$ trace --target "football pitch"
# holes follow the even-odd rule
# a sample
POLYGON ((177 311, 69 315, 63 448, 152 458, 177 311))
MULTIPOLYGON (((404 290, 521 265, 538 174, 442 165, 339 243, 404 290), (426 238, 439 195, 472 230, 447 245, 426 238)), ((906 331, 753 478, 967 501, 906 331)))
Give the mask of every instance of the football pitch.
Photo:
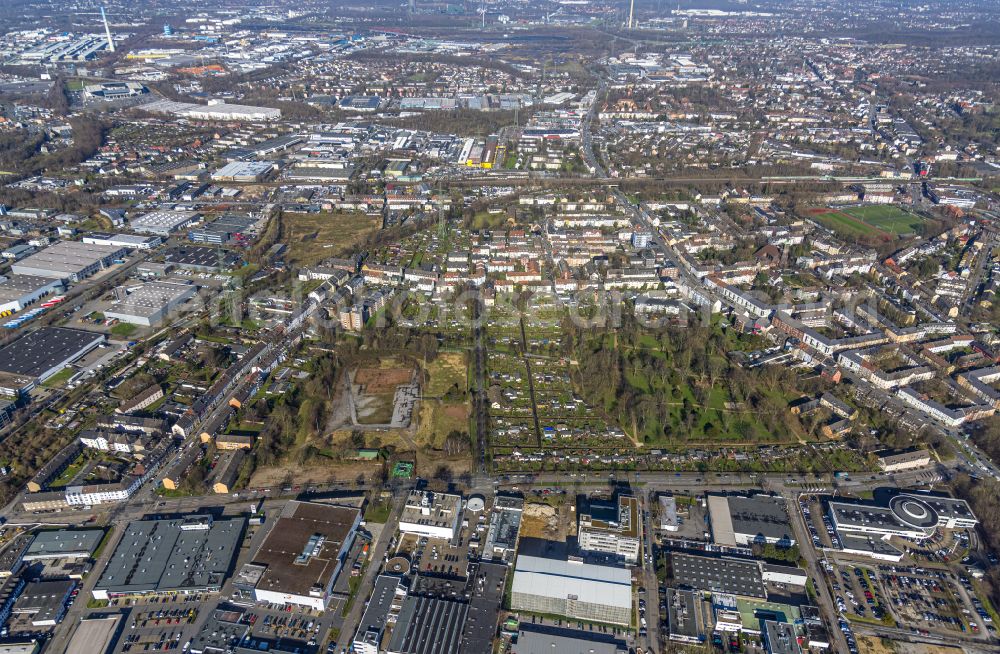
POLYGON ((895 206, 885 205, 868 205, 836 209, 832 208, 817 210, 813 217, 822 224, 848 237, 862 238, 899 236, 913 233, 925 221, 921 217, 895 206))
POLYGON ((868 205, 842 209, 843 212, 875 227, 882 231, 897 235, 907 234, 915 232, 924 221, 921 217, 898 207, 890 205, 868 205))

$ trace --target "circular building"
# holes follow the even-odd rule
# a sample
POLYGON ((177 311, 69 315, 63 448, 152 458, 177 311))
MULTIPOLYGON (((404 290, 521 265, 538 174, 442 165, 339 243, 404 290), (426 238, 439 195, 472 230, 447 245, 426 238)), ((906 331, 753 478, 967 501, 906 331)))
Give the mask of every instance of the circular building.
POLYGON ((485 507, 485 501, 483 497, 478 495, 473 495, 468 500, 466 506, 468 510, 474 513, 479 513, 483 511, 485 507))
POLYGON ((898 495, 890 500, 889 507, 895 518, 905 525, 928 536, 932 535, 936 529, 939 519, 937 511, 922 499, 909 495, 898 495))

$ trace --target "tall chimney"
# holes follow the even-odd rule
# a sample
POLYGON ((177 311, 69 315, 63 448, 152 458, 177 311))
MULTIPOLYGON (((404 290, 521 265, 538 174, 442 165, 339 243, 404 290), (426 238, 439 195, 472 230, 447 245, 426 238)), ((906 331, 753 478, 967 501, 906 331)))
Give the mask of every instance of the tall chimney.
POLYGON ((106 16, 104 7, 102 5, 101 10, 101 14, 104 25, 105 30, 108 44, 108 48, 110 52, 115 52, 115 45, 111 33, 108 21, 106 16))

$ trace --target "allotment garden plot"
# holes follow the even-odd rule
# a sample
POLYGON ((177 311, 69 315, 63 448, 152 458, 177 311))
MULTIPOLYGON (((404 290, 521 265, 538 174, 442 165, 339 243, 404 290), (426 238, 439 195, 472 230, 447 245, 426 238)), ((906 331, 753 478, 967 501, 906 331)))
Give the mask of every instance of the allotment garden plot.
POLYGON ((518 469, 540 465, 544 462, 589 464, 613 460, 632 451, 633 444, 620 429, 577 395, 572 385, 567 361, 555 355, 559 345, 561 314, 556 306, 547 305, 522 318, 516 311, 497 311, 492 314, 488 331, 491 347, 487 357, 487 391, 490 421, 490 437, 497 468, 518 469))

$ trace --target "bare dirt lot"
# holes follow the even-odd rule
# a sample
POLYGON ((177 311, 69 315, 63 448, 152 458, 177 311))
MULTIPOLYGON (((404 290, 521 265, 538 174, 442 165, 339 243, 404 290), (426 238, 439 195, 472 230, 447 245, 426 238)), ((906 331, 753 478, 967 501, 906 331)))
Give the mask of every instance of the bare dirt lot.
POLYGON ((524 507, 521 526, 521 538, 534 538, 564 542, 567 537, 575 534, 576 519, 571 507, 565 504, 554 506, 548 504, 534 503, 527 503, 524 507))
POLYGON ((341 463, 332 462, 322 465, 308 465, 302 466, 293 464, 261 467, 254 471, 248 486, 252 488, 270 488, 291 485, 345 483, 354 482, 360 474, 369 479, 379 470, 379 463, 356 461, 341 463))
POLYGON ((400 366, 397 360, 390 358, 381 360, 378 366, 365 366, 357 368, 352 374, 348 375, 348 392, 346 396, 350 413, 350 423, 356 426, 376 426, 384 428, 405 428, 410 427, 416 400, 419 395, 419 387, 414 383, 416 372, 414 368, 400 366))
POLYGON ((414 370, 405 368, 373 368, 367 367, 358 369, 354 376, 354 383, 362 388, 364 394, 375 395, 393 393, 397 386, 410 382, 414 370))
POLYGON ((904 652, 908 654, 958 654, 964 650, 960 648, 937 645, 929 645, 886 640, 868 636, 861 636, 857 638, 860 654, 898 654, 904 652))

